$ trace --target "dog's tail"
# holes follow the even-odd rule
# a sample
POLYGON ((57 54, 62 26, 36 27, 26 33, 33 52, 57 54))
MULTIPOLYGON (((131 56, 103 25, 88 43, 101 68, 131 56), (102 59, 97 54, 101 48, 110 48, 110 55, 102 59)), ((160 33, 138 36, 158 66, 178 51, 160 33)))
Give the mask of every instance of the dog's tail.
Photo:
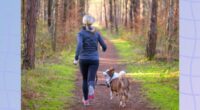
POLYGON ((123 79, 123 77, 125 77, 126 72, 125 71, 121 71, 118 73, 119 79, 121 82, 122 83, 124 82, 122 81, 123 79))
POLYGON ((119 76, 122 76, 126 74, 126 72, 124 71, 120 71, 119 74, 119 76))

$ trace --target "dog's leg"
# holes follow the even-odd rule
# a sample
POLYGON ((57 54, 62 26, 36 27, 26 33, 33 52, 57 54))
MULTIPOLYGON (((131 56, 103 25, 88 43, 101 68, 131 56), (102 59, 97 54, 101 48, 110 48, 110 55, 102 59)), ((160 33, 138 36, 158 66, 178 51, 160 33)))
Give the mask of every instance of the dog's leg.
POLYGON ((120 95, 118 95, 120 102, 119 106, 122 107, 123 107, 123 94, 121 90, 118 94, 120 95))
POLYGON ((126 105, 126 100, 127 96, 126 98, 126 92, 124 91, 122 95, 122 107, 124 108, 126 105))
POLYGON ((125 101, 122 106, 124 108, 126 105, 125 101))
POLYGON ((121 99, 120 101, 120 105, 118 105, 123 107, 123 103, 121 99))
POLYGON ((110 91, 110 100, 114 99, 113 98, 113 94, 111 90, 110 91))

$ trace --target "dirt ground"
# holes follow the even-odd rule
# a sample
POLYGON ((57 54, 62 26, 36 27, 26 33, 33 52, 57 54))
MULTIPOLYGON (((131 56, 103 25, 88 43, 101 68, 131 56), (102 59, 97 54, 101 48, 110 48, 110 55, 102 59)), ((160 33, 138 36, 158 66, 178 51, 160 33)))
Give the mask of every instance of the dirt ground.
POLYGON ((81 100, 82 98, 82 78, 80 72, 77 73, 76 86, 76 90, 74 91, 75 95, 73 104, 67 109, 74 110, 157 110, 156 108, 150 105, 148 101, 144 98, 144 94, 141 92, 141 88, 140 83, 129 78, 131 82, 131 88, 130 93, 131 95, 127 104, 125 108, 123 108, 119 107, 119 99, 116 97, 114 97, 111 101, 110 99, 109 90, 110 89, 105 86, 100 85, 105 83, 102 73, 104 71, 110 67, 113 66, 116 70, 118 72, 126 69, 125 64, 118 63, 120 62, 120 61, 119 57, 115 48, 112 43, 107 40, 106 39, 106 43, 108 48, 106 52, 105 53, 101 52, 100 53, 100 63, 98 71, 98 80, 97 85, 95 91, 95 98, 91 103, 91 105, 86 107, 84 106, 83 105, 81 100))

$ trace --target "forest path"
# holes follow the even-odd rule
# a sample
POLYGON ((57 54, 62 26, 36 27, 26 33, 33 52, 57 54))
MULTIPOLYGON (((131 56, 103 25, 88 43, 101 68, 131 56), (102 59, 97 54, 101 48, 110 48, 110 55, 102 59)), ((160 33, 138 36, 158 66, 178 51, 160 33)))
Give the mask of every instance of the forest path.
POLYGON ((125 70, 126 66, 121 60, 120 62, 120 58, 116 49, 112 43, 110 41, 106 40, 106 43, 108 48, 106 52, 105 53, 101 52, 100 53, 100 63, 99 68, 97 73, 98 77, 98 81, 97 84, 95 91, 95 98, 92 102, 90 106, 84 107, 81 100, 82 98, 82 79, 81 75, 79 71, 77 72, 76 87, 75 91, 73 92, 75 93, 74 100, 73 104, 67 109, 74 110, 154 110, 155 108, 151 106, 150 105, 146 99, 145 101, 144 95, 141 91, 141 87, 139 83, 140 82, 135 81, 131 79, 131 88, 130 92, 131 96, 125 108, 120 108, 119 105, 119 99, 116 97, 114 97, 111 101, 110 99, 109 90, 110 89, 105 86, 97 85, 99 84, 104 84, 105 82, 102 73, 104 71, 110 67, 114 67, 117 73, 118 72, 122 70, 125 70))

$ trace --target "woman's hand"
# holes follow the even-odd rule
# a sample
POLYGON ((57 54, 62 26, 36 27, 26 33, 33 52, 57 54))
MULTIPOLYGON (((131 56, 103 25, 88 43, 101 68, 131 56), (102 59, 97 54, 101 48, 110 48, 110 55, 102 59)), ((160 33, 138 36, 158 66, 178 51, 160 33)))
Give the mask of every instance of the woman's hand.
POLYGON ((105 52, 107 50, 105 48, 101 47, 102 52, 105 52))
POLYGON ((74 59, 73 64, 76 65, 78 64, 78 60, 74 59))

